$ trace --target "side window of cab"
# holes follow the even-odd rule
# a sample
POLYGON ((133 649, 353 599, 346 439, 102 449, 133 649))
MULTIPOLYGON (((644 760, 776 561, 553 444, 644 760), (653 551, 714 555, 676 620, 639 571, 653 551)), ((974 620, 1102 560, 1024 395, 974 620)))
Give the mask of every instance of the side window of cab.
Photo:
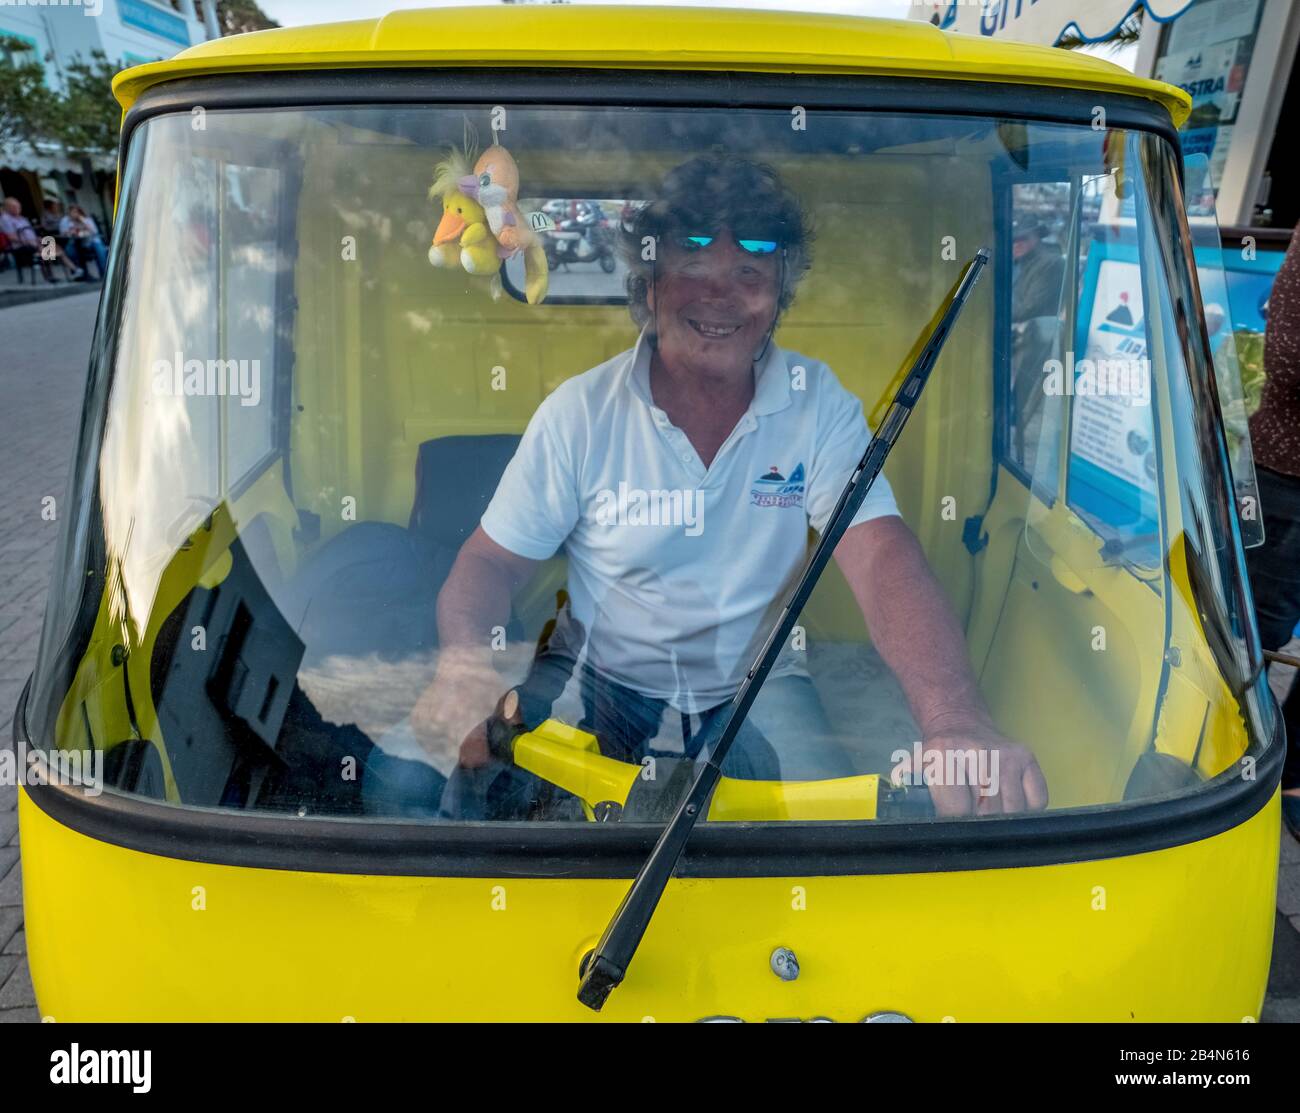
POLYGON ((1159 462, 1146 301, 1153 262, 1143 256, 1133 195, 1117 197, 1110 176, 1088 179, 1083 185, 1083 197, 1096 207, 1096 217, 1085 222, 1080 235, 1079 290, 1071 358, 1064 370, 1064 381, 1070 390, 1065 495, 1069 509, 1102 538, 1101 561, 1151 569, 1160 566, 1159 462))
POLYGON ((1061 439, 1065 414, 1059 398, 1051 392, 1045 369, 1065 356, 1069 324, 1067 254, 1070 245, 1075 197, 1069 180, 1049 179, 1012 183, 1007 193, 1008 217, 1004 224, 1004 258, 1010 258, 1010 278, 1004 293, 1003 339, 1007 372, 1003 430, 1005 461, 1047 504, 1054 502, 1058 493, 1061 439))
POLYGON ((1115 196, 1110 175, 1073 175, 1063 171, 1051 177, 1009 182, 1004 195, 1003 252, 1011 260, 1009 278, 1004 280, 1001 316, 1004 372, 1002 418, 999 429, 1003 461, 1045 508, 1062 499, 1070 514, 1100 538, 1103 561, 1146 566, 1158 562, 1157 456, 1150 383, 1146 316, 1143 311, 1143 274, 1132 202, 1115 196))
POLYGON ((238 489, 258 474, 278 451, 277 417, 280 409, 277 393, 281 331, 292 315, 283 312, 291 276, 283 273, 282 215, 284 171, 272 165, 253 165, 225 162, 219 192, 222 227, 219 280, 222 292, 218 342, 231 380, 226 391, 222 420, 228 488, 238 489))

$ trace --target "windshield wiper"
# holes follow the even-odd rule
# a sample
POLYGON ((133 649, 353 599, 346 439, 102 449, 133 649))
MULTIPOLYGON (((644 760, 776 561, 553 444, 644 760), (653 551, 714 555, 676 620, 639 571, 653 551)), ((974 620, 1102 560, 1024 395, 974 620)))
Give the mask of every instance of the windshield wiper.
POLYGON ((920 338, 890 406, 843 491, 804 572, 755 661, 733 697, 731 714, 715 745, 701 765, 685 797, 658 840, 594 950, 586 955, 580 969, 579 1002, 598 1012, 612 991, 621 983, 694 828, 721 775, 722 764, 750 708, 834 550, 874 482, 919 398, 945 341, 989 257, 989 250, 979 249, 920 338))

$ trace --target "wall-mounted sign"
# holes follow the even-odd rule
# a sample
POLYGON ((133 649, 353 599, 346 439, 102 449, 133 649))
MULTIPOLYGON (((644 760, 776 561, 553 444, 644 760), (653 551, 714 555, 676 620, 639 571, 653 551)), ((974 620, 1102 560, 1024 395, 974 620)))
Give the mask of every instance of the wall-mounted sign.
POLYGON ((1161 37, 1153 77, 1182 87, 1192 98, 1192 111, 1183 125, 1183 149, 1185 155, 1205 155, 1210 166, 1209 190, 1204 198, 1187 197, 1191 215, 1210 215, 1231 145, 1242 95, 1253 55, 1261 8, 1261 0, 1199 0, 1187 13, 1166 28, 1161 37))
POLYGON ((186 47, 190 45, 189 30, 185 20, 178 15, 146 0, 119 0, 118 13, 122 23, 186 47))
POLYGON ((1071 508, 1132 538, 1154 536, 1158 528, 1156 444, 1150 386, 1147 327, 1138 251, 1132 242, 1097 240, 1090 245, 1080 308, 1078 348, 1086 354, 1083 367, 1095 377, 1091 384, 1074 383, 1067 499, 1071 508))
POLYGON ((1099 41, 1110 37, 1119 25, 1139 6, 1145 6, 1148 16, 1162 22, 1174 19, 1190 7, 1195 0, 930 0, 912 5, 911 17, 935 22, 944 30, 1054 46, 1068 31, 1088 41, 1099 41))

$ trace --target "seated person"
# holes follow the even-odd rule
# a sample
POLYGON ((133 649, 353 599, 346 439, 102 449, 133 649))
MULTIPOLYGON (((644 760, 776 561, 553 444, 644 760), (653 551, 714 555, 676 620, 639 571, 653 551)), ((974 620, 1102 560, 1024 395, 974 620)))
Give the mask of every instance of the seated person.
POLYGON ((74 249, 70 250, 61 225, 64 219, 62 203, 54 198, 46 198, 43 203, 40 230, 43 240, 43 259, 51 255, 64 266, 70 280, 86 280, 86 271, 79 263, 74 249))
MULTIPOLYGON (((636 215, 628 240, 630 308, 641 333, 633 348, 559 386, 536 410, 479 526, 465 543, 438 597, 440 653, 436 674, 410 716, 414 737, 430 750, 458 742, 460 774, 491 763, 484 724, 502 694, 503 681, 492 665, 491 631, 508 623, 512 595, 557 551, 567 554, 573 616, 587 636, 577 669, 585 721, 609 756, 636 763, 648 752, 667 708, 679 713, 685 755, 704 752, 725 725, 732 697, 808 556, 808 527, 821 531, 870 437, 861 404, 824 364, 781 350, 772 335, 810 263, 809 225, 798 201, 771 169, 734 157, 700 156, 668 173, 661 194, 636 215)), ((1030 751, 998 734, 968 664, 961 629, 881 475, 834 553, 883 658, 896 674, 910 703, 926 750, 996 751, 997 791, 987 796, 968 784, 932 786, 936 811, 948 815, 1040 809, 1048 803, 1045 779, 1030 751)), ((792 659, 774 668, 723 766, 730 777, 799 780, 851 775, 853 768, 814 724, 825 721, 812 682, 792 659)))
MULTIPOLYGON (((6 197, 0 203, 0 233, 4 234, 17 266, 31 268, 38 262, 47 281, 54 281, 47 261, 42 254, 42 243, 40 234, 34 225, 23 214, 20 201, 14 197, 6 197)), ((55 249, 59 257, 63 258, 61 249, 55 249)))
POLYGON ((73 204, 68 207, 68 213, 59 222, 59 233, 68 238, 68 251, 84 270, 92 259, 96 264, 99 280, 103 281, 106 275, 107 263, 107 250, 96 223, 81 206, 73 204))

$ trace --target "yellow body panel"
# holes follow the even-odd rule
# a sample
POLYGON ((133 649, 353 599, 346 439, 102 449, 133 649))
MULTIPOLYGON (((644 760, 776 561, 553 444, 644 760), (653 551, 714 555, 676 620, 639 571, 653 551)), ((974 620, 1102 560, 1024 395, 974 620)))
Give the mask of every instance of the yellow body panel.
MULTIPOLYGON (((1166 850, 1081 863, 926 874, 674 880, 625 984, 599 1016, 606 1020, 821 1017, 852 1021, 889 1009, 923 1020, 1241 1020, 1259 1013, 1271 951, 1279 813, 1277 798, 1248 821, 1215 837, 1166 850), (777 980, 767 965, 776 946, 794 949, 804 973, 793 984, 777 980)), ((578 965, 627 889, 628 880, 354 876, 203 864, 135 852, 81 835, 20 797, 27 933, 41 1012, 58 1020, 591 1020, 575 999, 578 965), (105 929, 132 943, 127 961, 88 954, 84 940, 105 929)), ((272 470, 217 510, 161 574, 147 613, 130 622, 106 600, 58 722, 61 743, 75 746, 81 709, 111 739, 161 736, 148 670, 161 625, 194 585, 225 576, 232 539, 259 517, 269 524, 277 573, 293 571, 298 510, 319 514, 325 541, 344 526, 336 512, 340 491, 355 495, 361 520, 403 522, 411 508, 417 448, 434 436, 517 432, 555 386, 632 343, 623 307, 495 304, 460 274, 431 271, 424 241, 385 240, 384 282, 337 278, 337 240, 306 233, 335 219, 334 200, 359 185, 354 146, 316 141, 309 148, 295 275, 297 402, 291 421, 295 500, 272 470), (512 370, 510 394, 485 390, 475 370, 501 363, 512 370), (136 722, 129 721, 113 650, 125 649, 136 722)), ((1176 506, 1167 522, 1168 582, 1105 566, 1063 500, 1040 513, 1004 469, 983 525, 990 542, 978 557, 960 546, 961 522, 928 512, 950 496, 967 516, 985 508, 993 459, 990 339, 995 325, 992 282, 975 293, 909 433, 890 460, 889 477, 961 622, 991 710, 1008 734, 1036 741, 1056 808, 1117 802, 1154 725, 1158 748, 1215 775, 1239 757, 1248 741, 1237 705, 1222 683, 1189 593, 1176 506), (1166 614, 1180 661, 1161 703, 1166 614), (1094 653, 1087 632, 1107 627, 1109 652, 1094 653)), ((925 24, 791 13, 578 7, 449 9, 221 39, 119 75, 114 88, 125 110, 151 85, 194 75, 386 67, 562 67, 870 75, 1044 85, 1147 97, 1181 124, 1191 105, 1184 92, 1076 53, 945 34, 925 24)), ((868 407, 880 394, 954 276, 938 268, 862 267, 863 254, 900 259, 918 243, 984 243, 993 231, 993 188, 974 161, 939 151, 882 152, 851 171, 811 154, 779 168, 818 210, 818 263, 780 332, 781 346, 825 360, 868 407), (947 202, 918 201, 937 177, 947 184, 947 202)), ((843 814, 846 781, 781 789, 733 781, 715 796, 711 819, 843 814)), ((552 781, 577 768, 593 799, 623 799, 638 770, 578 749, 558 723, 529 759, 552 781)), ((833 567, 804 615, 812 639, 865 641, 861 617, 833 567)), ((652 180, 673 164, 674 151, 586 157, 591 180, 652 180)), ((417 145, 375 144, 365 170, 384 180, 426 181, 429 153, 417 145)), ((571 174, 571 152, 529 152, 528 187, 539 192, 571 174)), ((550 614, 556 584, 547 580, 518 603, 529 637, 550 614)), ((400 228, 429 219, 422 187, 393 219, 400 228)), ((851 819, 874 816, 874 792, 852 802, 851 819)), ((168 799, 179 796, 161 744, 168 799)))
POLYGON ((477 7, 395 12, 382 18, 311 27, 279 29, 215 40, 190 48, 171 59, 132 68, 118 75, 113 89, 125 110, 146 89, 163 81, 202 74, 391 66, 546 66, 865 74, 1037 84, 1135 94, 1162 104, 1179 125, 1191 110, 1189 94, 1169 84, 1136 78, 1117 65, 1071 51, 944 33, 925 23, 807 13, 586 5, 571 7, 477 7))
POLYGON ((852 1022, 880 1010, 900 1010, 916 1020, 1212 1020, 1234 1022, 1258 1016, 1267 976, 1273 929, 1279 810, 1277 797, 1247 822, 1211 839, 1142 855, 1045 867, 907 875, 675 880, 670 884, 626 982, 598 1015, 576 1002, 577 967, 628 887, 627 880, 384 877, 291 872, 209 865, 137 853, 82 836, 48 817, 23 792, 19 800, 31 971, 41 1012, 57 1021, 229 1020, 390 1021, 394 1020, 687 1021, 720 1014, 750 1020, 823 1017, 852 1022), (777 946, 793 949, 803 970, 797 982, 782 982, 768 968, 777 946), (87 951, 86 940, 110 925, 115 939, 131 941, 129 953, 87 951))

